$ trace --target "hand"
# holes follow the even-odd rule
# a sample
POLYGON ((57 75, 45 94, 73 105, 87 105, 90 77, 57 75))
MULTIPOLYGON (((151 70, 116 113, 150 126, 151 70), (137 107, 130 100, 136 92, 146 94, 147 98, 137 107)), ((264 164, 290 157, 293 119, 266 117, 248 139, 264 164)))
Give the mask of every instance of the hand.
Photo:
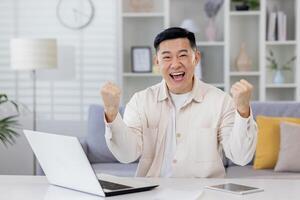
POLYGON ((250 115, 250 101, 253 89, 253 87, 250 83, 243 79, 239 81, 233 84, 233 85, 231 88, 231 92, 236 108, 241 116, 245 118, 249 117, 250 115))
POLYGON ((105 83, 101 90, 101 94, 104 105, 105 116, 108 123, 112 122, 116 117, 118 113, 119 109, 120 100, 121 92, 120 88, 118 86, 111 82, 105 83))

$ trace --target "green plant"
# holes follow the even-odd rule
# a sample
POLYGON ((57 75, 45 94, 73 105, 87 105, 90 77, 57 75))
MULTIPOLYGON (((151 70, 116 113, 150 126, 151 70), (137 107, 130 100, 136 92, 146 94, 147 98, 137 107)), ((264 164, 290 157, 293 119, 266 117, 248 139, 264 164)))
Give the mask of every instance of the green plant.
POLYGON ((291 70, 290 65, 294 60, 295 62, 296 56, 294 56, 288 60, 285 64, 281 65, 279 65, 276 59, 272 50, 270 48, 269 53, 269 54, 266 58, 269 62, 270 63, 268 67, 273 70, 291 70))
POLYGON ((248 7, 252 10, 258 9, 260 5, 260 1, 258 0, 232 0, 232 2, 238 2, 236 3, 240 2, 244 5, 250 6, 248 7))
POLYGON ((11 145, 15 143, 15 137, 19 136, 19 134, 14 130, 19 127, 18 120, 17 122, 17 118, 19 115, 19 108, 17 104, 13 101, 9 100, 8 99, 7 95, 3 94, 0 94, 0 105, 6 103, 11 103, 15 108, 17 112, 17 114, 10 116, 2 118, 2 120, 0 117, 0 139, 2 143, 6 146, 9 144, 11 145))

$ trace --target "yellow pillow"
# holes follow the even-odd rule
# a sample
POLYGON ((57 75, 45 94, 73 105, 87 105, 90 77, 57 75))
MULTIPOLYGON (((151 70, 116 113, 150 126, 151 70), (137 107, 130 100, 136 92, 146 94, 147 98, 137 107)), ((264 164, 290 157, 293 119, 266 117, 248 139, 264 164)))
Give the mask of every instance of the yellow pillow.
POLYGON ((278 158, 280 139, 280 123, 283 122, 290 122, 300 124, 300 118, 275 117, 258 116, 257 115, 256 120, 258 127, 258 137, 255 156, 254 165, 253 164, 254 169, 273 169, 275 166, 278 158))

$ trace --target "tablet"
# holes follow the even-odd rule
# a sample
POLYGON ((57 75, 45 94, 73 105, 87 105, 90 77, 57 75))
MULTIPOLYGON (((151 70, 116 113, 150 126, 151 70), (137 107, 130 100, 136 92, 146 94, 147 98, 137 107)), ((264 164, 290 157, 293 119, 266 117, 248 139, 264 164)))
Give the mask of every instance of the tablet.
POLYGON ((216 185, 210 186, 206 186, 206 188, 221 191, 228 192, 236 194, 241 194, 239 195, 245 194, 257 192, 259 192, 263 191, 263 189, 254 187, 247 186, 238 184, 231 183, 227 183, 225 184, 216 185))

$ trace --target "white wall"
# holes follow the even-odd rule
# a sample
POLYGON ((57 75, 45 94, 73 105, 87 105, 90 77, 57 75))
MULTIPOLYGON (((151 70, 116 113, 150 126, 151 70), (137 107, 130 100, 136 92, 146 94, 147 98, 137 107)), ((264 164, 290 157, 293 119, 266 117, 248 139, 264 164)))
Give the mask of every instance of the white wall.
MULTIPOLYGON (((78 136, 84 136, 86 132, 86 123, 88 106, 95 103, 102 104, 99 94, 99 90, 103 83, 108 80, 117 81, 117 55, 116 26, 117 12, 116 14, 117 2, 114 0, 92 0, 95 7, 95 15, 91 24, 83 30, 73 30, 63 27, 59 22, 56 16, 56 6, 60 0, 0 0, 0 93, 6 93, 10 98, 22 103, 32 109, 32 81, 30 72, 14 72, 10 69, 9 44, 10 39, 15 37, 46 38, 57 38, 59 49, 61 53, 69 52, 70 58, 65 59, 61 57, 59 69, 52 71, 46 71, 38 72, 37 89, 37 111, 38 117, 37 129, 41 131, 46 131, 78 136)), ((10 162, 14 165, 23 163, 17 161, 23 149, 16 145, 16 152, 12 148, 9 154, 10 162)), ((0 149, 0 174, 3 161, 1 153, 5 151, 0 149)), ((31 123, 31 116, 27 115, 27 123, 31 123)), ((24 141, 21 137, 17 142, 23 145, 24 141)))
POLYGON ((93 0, 95 8, 95 15, 94 19, 90 25, 84 29, 80 30, 71 30, 64 27, 60 24, 56 16, 56 7, 59 1, 55 0, 0 0, 0 91, 8 94, 10 98, 21 102, 32 108, 32 83, 31 74, 27 72, 14 72, 10 69, 9 58, 9 39, 15 37, 34 37, 41 38, 46 37, 57 38, 60 50, 68 47, 73 51, 75 58, 68 63, 75 64, 64 71, 57 69, 55 73, 51 70, 38 73, 37 90, 37 97, 38 127, 45 129, 47 125, 53 121, 70 121, 78 123, 82 123, 86 120, 87 116, 88 105, 94 103, 101 103, 101 99, 99 96, 99 89, 104 82, 108 80, 117 80, 116 59, 116 1, 112 0, 93 0), (67 76, 59 76, 60 71, 67 76))

